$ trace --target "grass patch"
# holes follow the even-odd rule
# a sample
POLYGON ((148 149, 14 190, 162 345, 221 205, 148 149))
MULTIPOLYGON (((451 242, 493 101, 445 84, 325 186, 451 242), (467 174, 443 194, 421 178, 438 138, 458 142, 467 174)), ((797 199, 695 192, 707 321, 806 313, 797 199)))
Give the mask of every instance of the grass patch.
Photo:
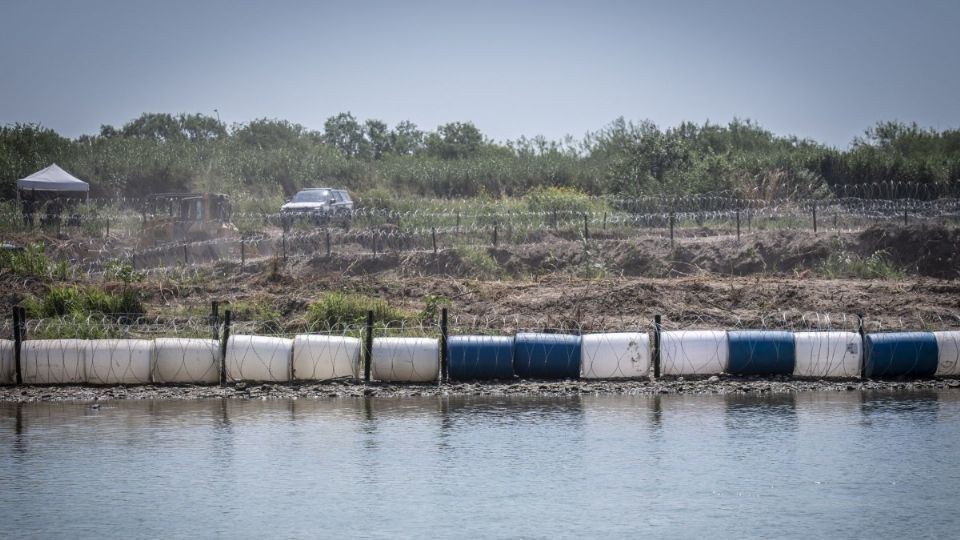
POLYGON ((405 311, 390 305, 384 300, 354 293, 336 292, 330 292, 322 295, 309 306, 306 317, 308 326, 312 329, 347 328, 360 326, 365 324, 368 312, 373 310, 374 320, 382 325, 389 326, 395 323, 402 323, 412 318, 410 314, 405 311))
POLYGON ((458 246, 455 250, 461 261, 464 268, 470 272, 474 278, 481 279, 495 279, 499 276, 500 270, 499 266, 496 260, 489 252, 487 248, 476 246, 458 246))
POLYGON ((30 318, 54 318, 71 316, 84 317, 95 314, 111 316, 119 321, 135 320, 145 313, 141 290, 131 287, 125 287, 117 291, 107 290, 90 286, 57 286, 50 289, 41 297, 30 296, 24 302, 24 306, 30 318))
POLYGON ((904 277, 904 271, 893 264, 889 259, 889 253, 885 250, 878 250, 869 256, 864 257, 848 252, 834 252, 817 267, 817 273, 830 278, 843 277, 854 277, 864 279, 895 279, 904 277))

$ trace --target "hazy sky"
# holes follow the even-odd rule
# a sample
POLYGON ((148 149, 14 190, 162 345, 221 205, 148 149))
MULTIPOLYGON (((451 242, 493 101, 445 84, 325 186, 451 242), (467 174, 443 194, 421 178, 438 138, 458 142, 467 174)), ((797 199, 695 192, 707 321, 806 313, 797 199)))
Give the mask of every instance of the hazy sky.
POLYGON ((620 115, 633 120, 649 119, 666 128, 684 120, 726 123, 735 116, 752 119, 779 134, 794 134, 841 147, 879 120, 903 120, 943 129, 960 127, 960 1, 813 0, 719 1, 471 1, 396 2, 95 1, 0 0, 0 124, 35 121, 69 136, 97 132, 101 124, 121 125, 143 112, 201 112, 234 123, 264 117, 285 119, 321 130, 325 118, 343 111, 393 124, 408 118, 425 130, 450 121, 472 121, 487 135, 498 140, 542 134, 552 139, 598 129, 620 115))

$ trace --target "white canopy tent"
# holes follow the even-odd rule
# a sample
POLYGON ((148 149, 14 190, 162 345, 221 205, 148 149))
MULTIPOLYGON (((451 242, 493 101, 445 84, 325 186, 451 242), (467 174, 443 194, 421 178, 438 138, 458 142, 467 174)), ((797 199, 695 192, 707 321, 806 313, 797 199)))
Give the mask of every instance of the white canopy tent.
POLYGON ((17 199, 20 200, 20 192, 51 192, 74 193, 84 193, 89 197, 89 184, 75 177, 57 165, 53 164, 39 171, 17 181, 17 199))

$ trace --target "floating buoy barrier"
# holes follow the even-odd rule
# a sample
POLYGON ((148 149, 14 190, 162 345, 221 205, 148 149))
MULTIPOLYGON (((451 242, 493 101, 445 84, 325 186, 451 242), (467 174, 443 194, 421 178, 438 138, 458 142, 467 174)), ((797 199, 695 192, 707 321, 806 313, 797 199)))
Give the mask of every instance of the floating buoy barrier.
POLYGON ((371 355, 371 374, 373 379, 386 382, 428 382, 437 380, 439 373, 439 340, 432 338, 379 337, 373 340, 371 355))
POLYGON ((956 376, 960 375, 960 331, 942 331, 933 333, 937 342, 938 352, 938 364, 936 374, 938 376, 956 376))
POLYGON ((775 375, 779 374, 788 375, 793 374, 795 367, 795 349, 794 336, 793 332, 781 331, 739 330, 727 332, 729 354, 727 372, 738 375, 775 375))
POLYGON ((588 379, 607 379, 648 377, 651 363, 649 335, 645 333, 633 332, 629 333, 613 333, 587 334, 582 336, 581 353, 581 377, 588 379))
POLYGON ((85 372, 87 344, 86 340, 74 339, 54 339, 50 340, 26 340, 21 345, 21 357, 23 382, 27 384, 79 384, 87 381, 85 372))
POLYGON ((181 383, 210 384, 219 382, 219 375, 222 353, 219 341, 211 339, 177 338, 156 338, 154 342, 154 358, 153 383, 181 383))
POLYGON ((829 331, 831 332, 798 332, 794 334, 795 346, 795 367, 792 375, 802 377, 837 378, 854 378, 860 376, 862 357, 861 336, 854 332, 829 331))
POLYGON ((513 358, 514 338, 505 336, 455 336, 449 338, 447 346, 448 354, 448 374, 451 379, 460 380, 509 379, 514 377, 513 358))
POLYGON ((937 372, 939 359, 937 340, 932 332, 896 332, 892 333, 868 333, 865 338, 865 362, 864 375, 868 378, 891 377, 931 377, 937 372))
POLYGON ((0 340, 0 384, 12 384, 16 382, 16 370, 15 345, 14 341, 10 340, 0 340))
POLYGON ((579 378, 581 354, 581 337, 575 335, 536 333, 517 333, 514 342, 514 372, 521 378, 548 379, 574 379, 579 378))
POLYGON ((228 339, 225 358, 226 378, 231 381, 239 381, 243 380, 271 382, 284 382, 290 380, 291 361, 293 340, 285 338, 248 335, 233 335, 228 339))
POLYGON ((694 330, 690 331, 667 331, 661 333, 660 350, 662 374, 667 375, 710 375, 723 373, 727 370, 729 354, 727 332, 711 330, 694 330))
POLYGON ((350 337, 302 334, 295 336, 293 343, 293 379, 298 380, 328 380, 346 377, 357 377, 360 362, 361 342, 358 338, 350 337))
POLYGON ((122 339, 95 339, 87 341, 86 362, 86 382, 92 384, 145 384, 151 382, 151 370, 154 353, 154 340, 122 339))

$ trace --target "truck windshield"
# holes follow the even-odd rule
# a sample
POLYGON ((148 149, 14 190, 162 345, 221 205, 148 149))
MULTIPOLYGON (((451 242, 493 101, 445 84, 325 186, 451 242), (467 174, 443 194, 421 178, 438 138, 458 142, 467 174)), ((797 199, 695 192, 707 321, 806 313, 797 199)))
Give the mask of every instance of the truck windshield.
POLYGON ((291 202, 326 202, 331 198, 331 194, 329 190, 310 190, 308 191, 302 191, 297 193, 291 202))

